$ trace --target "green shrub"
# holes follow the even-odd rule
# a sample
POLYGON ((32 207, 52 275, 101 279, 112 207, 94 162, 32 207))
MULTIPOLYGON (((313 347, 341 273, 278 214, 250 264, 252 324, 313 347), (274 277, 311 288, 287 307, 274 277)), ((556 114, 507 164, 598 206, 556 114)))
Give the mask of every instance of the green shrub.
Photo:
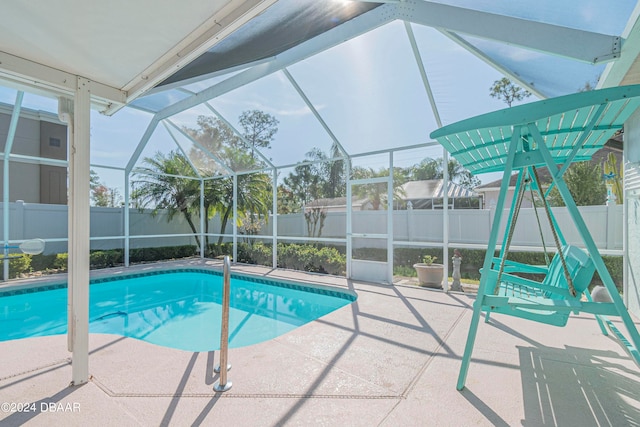
MULTIPOLYGON (((603 256, 603 260, 607 269, 613 280, 619 292, 622 293, 623 289, 623 258, 620 256, 603 256)), ((590 290, 594 286, 598 285, 602 285, 602 281, 598 273, 596 272, 590 286, 590 290)))
POLYGON ((333 247, 327 247, 325 246, 316 251, 312 259, 312 265, 317 268, 317 272, 335 275, 344 275, 346 268, 346 257, 333 247))
POLYGON ((394 276, 412 277, 416 277, 418 275, 417 274, 416 270, 412 267, 401 265, 399 266, 394 266, 393 272, 394 276))
POLYGON ((54 268, 54 263, 56 259, 56 254, 47 254, 49 255, 41 254, 36 255, 32 255, 31 266, 32 271, 46 271, 54 268))
POLYGON ((192 245, 185 245, 181 246, 154 247, 130 249, 130 262, 134 263, 156 261, 184 258, 193 256, 199 253, 197 247, 192 245))
MULTIPOLYGON (((233 243, 223 243, 221 244, 209 244, 206 251, 206 256, 211 258, 215 258, 227 255, 231 257, 233 253, 233 243)), ((243 243, 239 243, 239 253, 240 251, 240 246, 245 244, 243 243)))
POLYGON ((15 278, 20 276, 21 274, 31 272, 31 255, 26 254, 22 254, 18 256, 11 256, 9 260, 9 278, 15 278))
POLYGON ((313 264, 313 259, 316 249, 310 245, 288 244, 278 245, 278 266, 284 268, 303 271, 315 271, 313 264))
MULTIPOLYGON (((272 265, 272 249, 270 245, 267 245, 261 242, 251 243, 242 242, 238 244, 238 262, 249 264, 255 264, 268 266, 272 265)), ((231 253, 232 251, 232 245, 231 247, 231 253)))
POLYGON ((290 244, 280 243, 278 246, 278 267, 304 271, 321 273, 325 274, 344 275, 346 267, 346 257, 338 248, 330 246, 317 246, 305 244, 290 244))
POLYGON ((104 250, 94 251, 90 253, 90 267, 96 269, 113 267, 119 264, 123 264, 123 251, 118 249, 114 250, 104 250))
POLYGON ((66 253, 58 253, 60 254, 56 254, 56 257, 54 261, 53 266, 54 268, 63 270, 67 271, 68 261, 68 254, 66 253))

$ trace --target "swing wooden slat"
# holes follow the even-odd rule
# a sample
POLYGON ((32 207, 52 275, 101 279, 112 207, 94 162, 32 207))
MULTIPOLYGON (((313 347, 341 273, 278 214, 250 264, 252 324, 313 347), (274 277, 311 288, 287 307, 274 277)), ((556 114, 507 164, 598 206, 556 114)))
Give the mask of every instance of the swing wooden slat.
MULTIPOLYGON (((525 268, 523 263, 519 272, 530 272, 535 269, 541 272, 546 270, 544 280, 539 282, 521 277, 505 271, 501 275, 498 295, 485 295, 482 303, 484 311, 489 311, 526 318, 548 324, 559 326, 566 325, 569 314, 566 310, 554 311, 555 303, 549 301, 559 300, 579 302, 583 292, 587 289, 595 270, 595 266, 586 253, 575 246, 568 245, 563 248, 563 252, 568 271, 577 292, 576 296, 571 295, 564 276, 564 270, 558 253, 554 256, 548 268, 529 266, 525 268), (513 297, 517 297, 526 301, 525 303, 514 301, 494 305, 495 301, 500 298, 508 300, 513 297)), ((488 273, 489 281, 495 282, 499 274, 498 270, 493 269, 488 273)))
MULTIPOLYGON (((603 104, 609 105, 594 129, 582 145, 597 150, 615 133, 621 129, 624 122, 638 106, 639 85, 598 90, 570 95, 523 105, 478 116, 446 126, 433 132, 430 136, 437 140, 464 166, 474 173, 501 171, 507 158, 508 143, 512 134, 514 124, 535 123, 549 148, 559 148, 552 146, 553 138, 557 135, 569 134, 566 145, 566 149, 572 149, 575 142, 574 135, 581 135, 585 127, 597 113, 598 109, 593 107, 603 104), (492 140, 474 135, 484 135, 488 132, 503 136, 492 140), (548 125, 559 121, 565 117, 560 128, 548 125), (459 151, 467 153, 464 159, 456 156, 459 151), (464 138, 464 145, 460 144, 458 138, 464 138), (486 166, 479 166, 483 160, 486 166)), ((566 153, 554 150, 554 157, 559 164, 566 153)), ((578 151, 578 159, 588 159, 593 152, 589 153, 578 151)))

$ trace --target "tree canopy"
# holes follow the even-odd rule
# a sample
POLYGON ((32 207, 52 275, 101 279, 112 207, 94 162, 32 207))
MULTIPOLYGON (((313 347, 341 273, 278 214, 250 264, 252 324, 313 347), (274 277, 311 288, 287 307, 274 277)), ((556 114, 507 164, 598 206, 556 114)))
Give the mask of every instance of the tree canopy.
POLYGON ((503 101, 510 107, 512 106, 513 102, 522 100, 532 95, 530 92, 513 83, 508 78, 504 77, 502 79, 494 81, 494 83, 490 89, 490 97, 497 98, 503 101))
MULTIPOLYGON (((563 177, 571 194, 577 206, 601 205, 605 204, 607 196, 607 192, 605 184, 602 178, 602 171, 599 165, 588 162, 578 162, 573 164, 568 168, 563 177)), ((565 206, 565 203, 555 185, 548 197, 549 203, 553 206, 565 206)))
POLYGON ((109 187, 101 181, 99 175, 95 170, 91 169, 90 172, 90 196, 92 205, 99 207, 119 207, 124 203, 121 195, 117 188, 113 188, 109 187))
POLYGON ((306 163, 296 166, 290 174, 283 178, 283 182, 279 187, 279 193, 286 197, 286 201, 279 197, 279 213, 297 212, 314 200, 328 198, 345 197, 346 191, 345 160, 339 159, 342 155, 337 144, 333 144, 329 153, 324 152, 317 147, 306 154, 306 163))
MULTIPOLYGON (((439 158, 435 159, 427 157, 420 162, 409 169, 406 174, 409 180, 420 180, 443 179, 443 159, 439 158)), ((449 180, 467 189, 471 190, 480 184, 480 180, 463 167, 456 159, 450 158, 448 162, 448 172, 449 180)))

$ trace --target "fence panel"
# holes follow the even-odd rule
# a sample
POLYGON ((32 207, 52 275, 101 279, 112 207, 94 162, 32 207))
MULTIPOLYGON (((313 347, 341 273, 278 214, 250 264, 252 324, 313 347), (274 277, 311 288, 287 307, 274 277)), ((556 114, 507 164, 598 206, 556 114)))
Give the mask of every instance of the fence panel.
MULTIPOLYGON (((65 239, 68 233, 67 206, 10 202, 10 240, 18 240, 34 238, 53 239, 65 239)), ((397 241, 424 242, 442 242, 442 210, 415 210, 398 210, 393 212, 394 222, 393 239, 397 241)), ((621 250, 623 239, 623 205, 609 206, 588 206, 579 208, 596 244, 600 249, 621 250)), ((482 244, 487 243, 495 210, 449 210, 449 240, 451 244, 482 244)), ((130 209, 130 235, 137 236, 175 234, 191 234, 192 230, 182 215, 175 215, 169 222, 167 211, 161 211, 155 216, 148 210, 130 209)), ((124 236, 124 209, 91 207, 91 237, 124 236)), ((541 242, 535 212, 532 208, 522 208, 511 245, 541 247, 541 242)), ((353 215, 353 232, 357 234, 361 230, 379 230, 379 234, 386 232, 387 211, 355 211, 353 215)), ((307 225, 303 213, 278 215, 278 234, 279 238, 294 237, 308 237, 307 225)), ((346 212, 328 212, 320 237, 346 238, 346 212)), ((553 212, 568 243, 584 246, 566 208, 553 208, 553 212)), ((196 244, 193 237, 168 237, 153 239, 153 245, 179 245, 196 244)), ((544 211, 539 208, 538 213, 545 241, 548 247, 554 246, 553 239, 544 211)), ((219 233, 221 224, 219 216, 209 219, 209 233, 219 233)), ((47 243, 47 253, 66 250, 66 243, 47 243)), ((99 248, 122 247, 122 240, 105 240, 99 248)), ((152 240, 144 239, 132 239, 131 247, 146 247, 152 240)), ((271 236, 273 219, 271 216, 260 233, 271 236)), ((232 233, 233 218, 229 218, 225 232, 232 233)), ((199 229, 199 218, 194 218, 194 224, 199 229)), ((503 222, 501 233, 505 232, 503 222)), ((0 221, 3 212, 0 208, 0 221)))

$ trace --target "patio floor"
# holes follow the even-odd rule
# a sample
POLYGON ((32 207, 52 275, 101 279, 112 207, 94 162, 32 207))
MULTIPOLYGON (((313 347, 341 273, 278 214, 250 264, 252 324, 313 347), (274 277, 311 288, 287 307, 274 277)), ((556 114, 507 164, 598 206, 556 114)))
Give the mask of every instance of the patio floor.
MULTIPOLYGON (((229 357, 232 368, 227 375, 234 387, 222 394, 211 390, 218 377, 211 368, 218 359, 218 352, 194 353, 164 348, 129 338, 96 334, 90 336, 90 382, 80 387, 68 387, 71 377, 70 353, 66 352, 66 335, 0 342, 0 403, 36 403, 34 412, 12 412, 2 405, 0 425, 56 425, 181 426, 220 423, 236 426, 316 425, 375 426, 459 426, 463 425, 540 426, 640 425, 640 370, 613 337, 602 335, 594 318, 584 315, 574 316, 564 329, 499 315, 493 316, 490 324, 481 323, 465 390, 458 392, 455 387, 475 295, 450 293, 409 286, 384 286, 310 274, 248 266, 233 266, 235 271, 346 287, 358 293, 358 301, 269 342, 230 350, 229 357)), ((218 269, 220 262, 185 261, 133 267, 127 271, 207 264, 218 269)), ((92 273, 97 275, 118 273, 113 270, 92 273)))

